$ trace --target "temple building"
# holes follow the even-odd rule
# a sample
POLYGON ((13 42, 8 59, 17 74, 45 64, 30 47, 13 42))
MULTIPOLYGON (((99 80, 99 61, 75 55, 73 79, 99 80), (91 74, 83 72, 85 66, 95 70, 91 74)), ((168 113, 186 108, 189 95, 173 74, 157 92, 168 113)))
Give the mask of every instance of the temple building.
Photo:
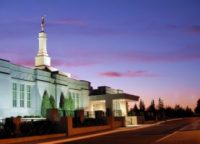
POLYGON ((38 53, 35 58, 35 66, 32 68, 26 67, 12 63, 8 60, 0 59, 0 119, 3 118, 13 116, 20 116, 41 115, 41 106, 42 100, 44 93, 54 97, 56 103, 56 107, 59 108, 61 96, 64 96, 64 98, 70 97, 73 99, 74 105, 75 110, 82 109, 85 111, 92 112, 99 110, 110 113, 115 116, 126 116, 128 109, 128 103, 131 102, 138 101, 139 97, 137 96, 124 93, 122 90, 113 89, 109 87, 105 86, 98 87, 97 89, 92 89, 90 82, 83 80, 77 80, 72 78, 70 73, 63 72, 51 66, 51 59, 47 52, 47 35, 45 31, 45 24, 44 17, 42 17, 41 30, 39 33, 39 46, 38 53))

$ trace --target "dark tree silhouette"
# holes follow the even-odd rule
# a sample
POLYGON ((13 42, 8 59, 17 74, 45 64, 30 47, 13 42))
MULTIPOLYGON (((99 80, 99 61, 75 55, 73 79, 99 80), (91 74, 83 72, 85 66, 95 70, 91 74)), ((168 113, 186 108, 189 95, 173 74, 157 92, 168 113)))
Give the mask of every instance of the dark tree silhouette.
POLYGON ((133 108, 132 107, 128 114, 130 116, 139 116, 139 110, 137 105, 135 104, 133 108))
POLYGON ((133 109, 134 111, 136 116, 140 115, 139 114, 139 110, 137 105, 135 104, 133 109))
POLYGON ((140 111, 145 111, 145 105, 143 101, 141 100, 140 99, 139 106, 140 111))
POLYGON ((187 106, 185 110, 185 116, 188 117, 193 116, 194 113, 193 113, 192 109, 187 106))
POLYGON ((167 119, 169 118, 173 118, 174 116, 174 109, 171 107, 169 106, 165 108, 164 112, 167 119))
POLYGON ((156 111, 155 104, 154 100, 152 100, 150 105, 148 109, 150 112, 155 112, 156 111))
POLYGON ((158 110, 163 110, 164 108, 164 103, 162 99, 160 98, 159 97, 158 104, 158 110))
POLYGON ((64 98, 64 94, 62 92, 60 98, 59 107, 62 109, 64 109, 64 100, 65 102, 64 98))
POLYGON ((154 100, 152 100, 150 106, 148 108, 147 113, 148 117, 146 118, 151 119, 155 119, 156 117, 156 111, 155 104, 154 100))
POLYGON ((200 99, 198 99, 197 104, 197 106, 195 108, 195 112, 196 114, 200 114, 200 99))
POLYGON ((164 119, 165 118, 164 109, 164 103, 162 99, 160 97, 158 101, 158 107, 157 105, 158 109, 158 119, 164 119))
POLYGON ((140 99, 139 106, 140 115, 144 116, 145 114, 145 105, 143 101, 141 100, 140 99))
POLYGON ((179 105, 175 105, 174 112, 175 110, 175 117, 184 117, 184 109, 179 105))

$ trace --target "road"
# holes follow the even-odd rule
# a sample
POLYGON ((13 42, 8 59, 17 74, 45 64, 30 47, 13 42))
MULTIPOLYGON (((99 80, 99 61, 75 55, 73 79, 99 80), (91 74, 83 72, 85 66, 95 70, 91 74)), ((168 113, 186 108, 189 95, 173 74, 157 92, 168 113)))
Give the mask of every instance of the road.
POLYGON ((69 138, 42 142, 39 143, 44 144, 52 143, 61 144, 200 144, 200 118, 183 118, 185 119, 181 119, 170 121, 164 122, 153 126, 140 129, 128 129, 128 131, 123 131, 126 129, 124 128, 116 132, 100 136, 88 138, 84 138, 84 139, 70 141, 69 138))

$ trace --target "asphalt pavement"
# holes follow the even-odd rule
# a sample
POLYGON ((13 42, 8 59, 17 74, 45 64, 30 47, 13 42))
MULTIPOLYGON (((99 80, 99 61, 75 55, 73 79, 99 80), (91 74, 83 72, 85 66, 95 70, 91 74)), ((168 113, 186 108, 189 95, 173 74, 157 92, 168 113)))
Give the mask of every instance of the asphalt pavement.
POLYGON ((153 125, 149 127, 140 128, 140 129, 123 128, 113 132, 114 133, 110 133, 103 135, 99 135, 91 137, 90 136, 86 137, 82 137, 76 138, 70 140, 70 138, 63 139, 59 139, 41 142, 41 144, 51 144, 49 143, 56 144, 200 144, 200 118, 183 118, 185 119, 180 119, 169 121, 163 122, 159 124, 153 125))

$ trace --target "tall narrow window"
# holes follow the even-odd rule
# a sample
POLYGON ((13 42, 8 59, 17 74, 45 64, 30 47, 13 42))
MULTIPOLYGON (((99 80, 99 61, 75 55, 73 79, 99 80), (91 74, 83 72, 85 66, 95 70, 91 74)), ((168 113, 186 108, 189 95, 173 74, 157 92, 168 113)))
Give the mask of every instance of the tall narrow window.
POLYGON ((76 93, 76 102, 77 108, 80 108, 79 102, 79 98, 80 98, 78 93, 76 93))
POLYGON ((77 108, 76 99, 74 91, 72 94, 72 98, 74 103, 75 110, 77 108))
POLYGON ((13 106, 13 107, 17 107, 17 84, 15 83, 14 82, 12 86, 13 100, 13 104, 12 102, 13 106))
POLYGON ((20 107, 24 107, 24 85, 22 83, 20 86, 20 107))
POLYGON ((29 84, 27 87, 27 107, 30 108, 31 106, 31 86, 29 84))

